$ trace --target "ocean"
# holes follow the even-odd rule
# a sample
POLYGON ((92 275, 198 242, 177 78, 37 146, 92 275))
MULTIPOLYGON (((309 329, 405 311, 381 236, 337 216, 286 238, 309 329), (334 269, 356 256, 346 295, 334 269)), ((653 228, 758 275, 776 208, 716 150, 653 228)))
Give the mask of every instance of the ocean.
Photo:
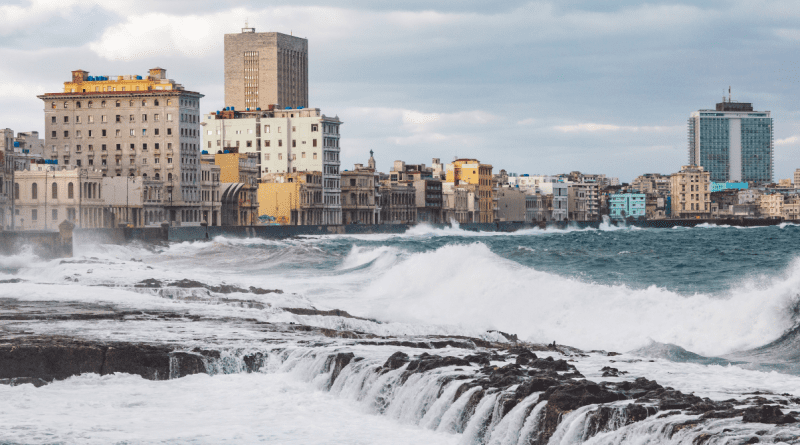
MULTIPOLYGON (((166 344, 188 351, 194 348, 225 350, 212 372, 168 380, 147 380, 135 375, 86 373, 40 387, 0 385, 0 443, 242 443, 385 444, 525 443, 534 428, 529 420, 543 404, 532 394, 504 417, 492 413, 499 394, 485 395, 472 414, 486 419, 459 425, 455 383, 432 380, 420 373, 403 382, 391 372, 373 376, 371 369, 396 351, 418 354, 413 348, 362 344, 342 339, 324 340, 266 330, 267 325, 294 324, 359 333, 373 338, 466 337, 506 343, 512 334, 524 342, 572 346, 588 353, 570 358, 581 375, 598 381, 613 352, 622 354, 611 363, 629 375, 602 379, 616 382, 642 375, 665 386, 714 400, 743 399, 756 392, 800 398, 800 361, 796 331, 800 309, 800 225, 743 228, 707 225, 692 228, 646 229, 602 224, 599 229, 532 229, 509 233, 471 232, 455 227, 440 229, 420 225, 398 235, 309 236, 283 240, 227 238, 162 245, 78 245, 73 259, 42 260, 29 252, 0 257, 0 334, 4 340, 30 335, 166 344), (187 279, 204 285, 282 290, 277 292, 220 292, 188 286, 136 287, 147 279, 164 283, 187 279), (346 350, 364 359, 349 364, 331 384, 326 353, 346 350), (259 350, 266 358, 259 372, 243 372, 241 356, 259 350), (128 314, 117 317, 21 317, 8 315, 48 313, 66 315, 108 311, 128 314), (283 308, 346 311, 351 317, 287 311, 283 308), (168 320, 147 314, 178 313, 168 320)), ((666 420, 649 420, 591 437, 573 428, 555 434, 549 443, 662 443, 666 420)), ((703 434, 732 430, 742 439, 756 433, 758 427, 723 418, 703 434)), ((569 415, 576 426, 587 414, 583 407, 569 415)), ((690 443, 696 436, 669 435, 673 443, 690 443)))

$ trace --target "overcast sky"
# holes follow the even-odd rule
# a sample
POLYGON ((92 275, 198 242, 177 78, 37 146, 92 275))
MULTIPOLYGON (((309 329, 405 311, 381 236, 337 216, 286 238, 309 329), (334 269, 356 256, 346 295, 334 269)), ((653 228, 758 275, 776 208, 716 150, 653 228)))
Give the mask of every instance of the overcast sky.
POLYGON ((4 0, 0 8, 0 128, 44 131, 43 106, 36 94, 59 91, 74 69, 84 69, 95 75, 146 74, 149 68, 159 66, 186 88, 206 95, 201 104, 203 113, 223 108, 223 34, 240 32, 246 19, 257 32, 276 31, 309 38, 310 105, 342 119, 342 169, 364 162, 373 148, 379 169, 387 172, 395 159, 429 164, 432 158, 474 157, 513 173, 552 174, 577 170, 620 177, 625 182, 644 172, 672 173, 687 162, 686 121, 692 111, 714 107, 730 84, 734 100, 753 103, 756 110, 771 110, 775 125, 775 179, 791 177, 795 168, 800 168, 800 136, 798 44, 800 40, 800 1, 631 2, 622 0, 537 2, 449 0, 441 2, 356 0, 337 2, 294 1, 290 2, 241 1, 34 1, 4 0))

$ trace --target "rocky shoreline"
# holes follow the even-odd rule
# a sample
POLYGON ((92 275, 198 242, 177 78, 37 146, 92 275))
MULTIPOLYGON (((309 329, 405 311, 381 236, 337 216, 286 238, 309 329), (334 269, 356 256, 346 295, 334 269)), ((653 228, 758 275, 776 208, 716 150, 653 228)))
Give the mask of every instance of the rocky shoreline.
MULTIPOLYGON (((390 337, 355 330, 335 329, 293 322, 235 321, 258 331, 265 337, 258 348, 215 347, 212 342, 202 348, 177 341, 121 341, 34 332, 36 324, 73 320, 117 322, 123 327, 138 321, 163 324, 212 322, 224 324, 230 320, 208 320, 201 316, 169 311, 125 311, 106 306, 57 302, 23 303, 6 299, 0 302, 0 384, 41 386, 86 373, 105 375, 127 372, 151 380, 169 380, 199 374, 268 372, 267 363, 304 362, 312 377, 324 376, 323 390, 334 392, 347 388, 373 386, 373 403, 377 413, 388 412, 406 387, 425 384, 429 400, 417 402, 420 420, 438 404, 458 411, 450 417, 451 431, 471 436, 474 443, 489 443, 503 426, 514 443, 542 444, 559 442, 564 435, 573 434, 582 441, 616 434, 639 426, 657 439, 699 445, 724 440, 728 443, 800 443, 800 398, 785 394, 751 394, 746 397, 712 400, 667 387, 643 376, 631 376, 613 366, 620 353, 581 350, 565 346, 525 343, 510 334, 498 333, 504 341, 454 336, 424 336, 390 337), (608 365, 596 371, 608 380, 585 378, 575 365, 589 355, 608 357, 608 365)), ((245 292, 266 294, 280 291, 209 286, 194 282, 165 283, 149 280, 135 287, 158 291, 171 286, 199 289, 222 295, 245 292)), ((287 307, 284 312, 306 317, 327 317, 370 322, 342 311, 287 307)))

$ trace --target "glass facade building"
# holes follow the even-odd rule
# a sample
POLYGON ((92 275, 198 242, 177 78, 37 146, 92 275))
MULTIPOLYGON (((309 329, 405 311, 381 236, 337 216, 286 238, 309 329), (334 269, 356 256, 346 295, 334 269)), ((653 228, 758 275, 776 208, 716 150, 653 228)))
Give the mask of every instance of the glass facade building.
POLYGON ((773 123, 769 112, 754 112, 750 103, 721 102, 717 104, 716 110, 701 110, 692 113, 688 123, 688 152, 690 164, 701 166, 710 173, 712 182, 746 182, 756 185, 771 183, 773 179, 773 123))

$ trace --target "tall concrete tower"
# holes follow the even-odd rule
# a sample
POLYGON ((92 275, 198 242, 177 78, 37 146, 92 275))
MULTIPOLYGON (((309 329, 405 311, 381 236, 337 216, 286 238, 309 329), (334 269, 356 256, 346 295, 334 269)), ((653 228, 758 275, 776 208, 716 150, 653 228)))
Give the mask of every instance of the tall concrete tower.
POLYGON ((225 77, 225 105, 234 107, 238 110, 265 108, 271 105, 296 108, 308 106, 308 40, 276 32, 256 33, 254 28, 245 27, 238 34, 225 34, 224 39, 225 77))
POLYGON ((769 183, 773 181, 773 122, 769 111, 754 111, 751 104, 728 101, 717 103, 715 110, 700 110, 692 113, 688 121, 688 156, 690 164, 704 167, 705 171, 710 172, 710 178, 712 182, 742 181, 757 185, 769 183))

